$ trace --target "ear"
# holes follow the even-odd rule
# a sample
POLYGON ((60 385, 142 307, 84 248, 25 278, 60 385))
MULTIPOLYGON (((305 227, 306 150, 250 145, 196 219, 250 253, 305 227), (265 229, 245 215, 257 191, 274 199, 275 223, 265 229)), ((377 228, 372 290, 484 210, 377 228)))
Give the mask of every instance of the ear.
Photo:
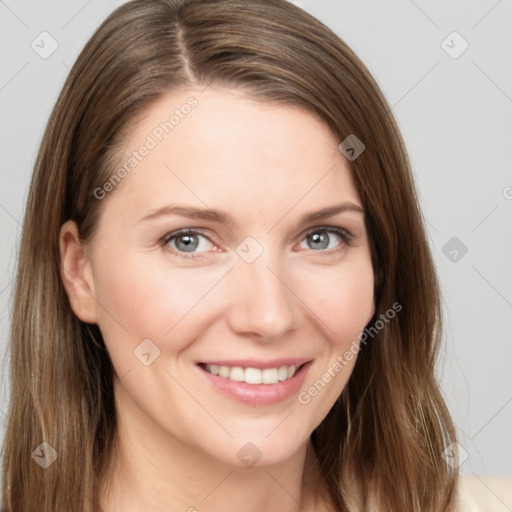
POLYGON ((60 271, 61 279, 66 290, 70 303, 72 309, 78 318, 83 321, 89 323, 97 323, 97 303, 95 297, 94 283, 91 264, 88 258, 85 248, 80 240, 77 226, 75 222, 70 220, 64 223, 61 227, 59 238, 60 256, 60 271))

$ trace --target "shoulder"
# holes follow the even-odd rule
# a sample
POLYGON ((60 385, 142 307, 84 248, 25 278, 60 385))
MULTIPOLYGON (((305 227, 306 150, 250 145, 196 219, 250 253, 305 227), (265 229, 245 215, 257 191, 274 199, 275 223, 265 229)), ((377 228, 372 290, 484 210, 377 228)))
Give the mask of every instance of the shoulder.
POLYGON ((471 475, 460 475, 457 486, 457 497, 454 512, 510 512, 512 509, 512 478, 471 475))

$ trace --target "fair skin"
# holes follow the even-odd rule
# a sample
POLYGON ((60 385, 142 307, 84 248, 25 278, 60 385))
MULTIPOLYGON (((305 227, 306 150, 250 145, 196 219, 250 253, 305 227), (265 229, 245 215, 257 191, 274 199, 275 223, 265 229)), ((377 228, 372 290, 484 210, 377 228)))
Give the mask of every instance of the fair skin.
POLYGON ((297 107, 258 103, 236 90, 172 91, 150 107, 131 134, 120 162, 143 145, 154 129, 192 95, 199 104, 137 164, 133 171, 102 200, 99 227, 87 245, 80 242, 74 222, 68 221, 61 229, 62 278, 75 313, 82 321, 98 324, 114 366, 119 452, 100 497, 102 512, 150 510, 154 512, 240 510, 247 512, 289 512, 327 509, 326 503, 316 503, 312 485, 302 483, 304 471, 313 460, 309 438, 344 389, 357 357, 353 357, 335 374, 332 369, 338 357, 350 349, 374 313, 373 295, 374 281, 368 235, 365 228, 363 206, 352 179, 349 164, 337 147, 340 142, 317 117, 297 107), (284 382, 236 388, 250 399, 246 400, 211 383, 230 380, 212 376, 199 362, 250 360, 262 363, 297 357, 307 364, 289 380, 301 385, 268 402, 249 389, 284 389, 284 382), (177 204, 194 208, 223 210, 233 220, 233 226, 215 220, 168 214, 140 220, 162 207, 177 204), (331 367, 331 379, 306 404, 298 400, 299 392, 307 391, 331 367), (300 222, 303 215, 343 203, 346 207, 328 218, 300 222), (147 339, 144 351, 146 361, 159 349, 159 356, 146 366, 133 352, 147 339), (184 228, 200 230, 200 235, 188 234, 158 242, 168 234, 184 228), (341 228, 343 236, 324 227, 341 228))

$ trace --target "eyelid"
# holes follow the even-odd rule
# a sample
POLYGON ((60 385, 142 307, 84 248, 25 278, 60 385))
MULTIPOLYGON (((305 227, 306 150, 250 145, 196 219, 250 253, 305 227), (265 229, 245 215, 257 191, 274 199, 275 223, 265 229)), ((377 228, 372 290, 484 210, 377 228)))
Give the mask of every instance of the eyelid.
POLYGON ((167 243, 173 238, 177 237, 184 234, 198 234, 208 239, 212 243, 209 237, 201 229, 195 228, 183 228, 168 233, 163 236, 160 241, 167 243))
POLYGON ((329 225, 320 225, 309 228, 303 233, 302 238, 307 235, 319 231, 334 232, 345 238, 350 242, 354 239, 354 235, 348 229, 337 226, 329 225))
POLYGON ((200 235, 207 239, 212 245, 217 246, 203 230, 196 228, 183 228, 168 233, 162 237, 159 241, 159 245, 166 249, 172 253, 186 259, 193 259, 204 258, 203 252, 193 253, 189 253, 177 251, 173 249, 168 246, 169 242, 173 239, 186 234, 200 235))
MULTIPOLYGON (((199 228, 183 228, 168 233, 159 240, 159 244, 174 254, 187 259, 205 258, 204 253, 209 251, 205 251, 196 253, 189 253, 177 251, 175 249, 169 248, 168 243, 173 239, 185 234, 192 234, 202 236, 208 240, 212 245, 217 246, 203 230, 199 228)), ((299 243, 312 233, 323 231, 336 234, 343 239, 343 243, 349 246, 353 246, 354 235, 348 230, 339 226, 327 225, 318 225, 309 228, 300 235, 299 243)), ((313 253, 317 253, 320 255, 330 255, 340 251, 342 249, 328 249, 330 250, 313 251, 313 253)))
POLYGON ((337 226, 329 225, 319 225, 308 229, 303 234, 299 243, 312 233, 321 232, 335 233, 337 235, 343 240, 334 248, 317 251, 311 250, 311 254, 305 256, 311 256, 311 255, 323 257, 329 257, 343 252, 348 247, 353 247, 355 237, 348 229, 337 226))

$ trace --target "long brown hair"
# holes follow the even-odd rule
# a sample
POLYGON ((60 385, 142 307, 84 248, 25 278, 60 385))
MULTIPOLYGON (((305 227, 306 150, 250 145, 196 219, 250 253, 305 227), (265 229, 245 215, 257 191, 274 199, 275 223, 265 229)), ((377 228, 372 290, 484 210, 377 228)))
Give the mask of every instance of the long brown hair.
POLYGON ((400 313, 363 346, 349 382, 329 414, 311 436, 325 488, 337 511, 348 511, 348 497, 356 488, 365 497, 372 491, 378 510, 437 512, 447 510, 453 498, 457 473, 441 457, 447 445, 455 439, 454 428, 434 374, 441 333, 440 295, 406 151, 390 108, 368 70, 344 42, 317 19, 285 0, 134 0, 116 9, 90 39, 72 68, 47 125, 33 173, 24 220, 17 271, 10 344, 11 395, 4 446, 2 507, 8 512, 94 512, 98 486, 112 453, 116 419, 113 392, 113 369, 98 326, 81 322, 73 313, 61 281, 58 239, 61 225, 70 218, 78 223, 81 239, 86 242, 96 229, 101 203, 92 192, 111 176, 121 144, 137 118, 158 98, 173 89, 212 84, 240 89, 261 102, 302 106, 320 117, 341 142, 353 134, 366 145, 364 152, 349 164, 365 210, 375 275, 375 323, 395 302, 402 306, 400 313), (42 449, 58 459, 44 470, 35 462, 42 449))

